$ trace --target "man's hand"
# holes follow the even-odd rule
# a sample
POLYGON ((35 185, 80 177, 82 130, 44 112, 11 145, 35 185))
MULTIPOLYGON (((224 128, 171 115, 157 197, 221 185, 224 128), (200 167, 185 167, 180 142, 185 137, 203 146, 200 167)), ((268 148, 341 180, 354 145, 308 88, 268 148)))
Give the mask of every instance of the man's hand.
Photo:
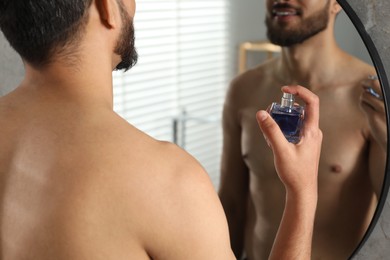
POLYGON ((317 192, 317 182, 318 166, 322 140, 322 133, 319 127, 319 98, 307 89, 301 86, 290 86, 288 87, 283 87, 281 91, 293 94, 298 96, 306 103, 304 124, 301 141, 296 144, 289 143, 284 136, 279 127, 269 114, 265 111, 259 111, 257 114, 258 123, 273 152, 275 166, 281 180, 286 187, 287 191, 295 192, 299 193, 310 188, 313 191, 317 192))
POLYGON ((379 80, 376 76, 370 76, 362 82, 363 91, 360 97, 360 106, 365 114, 369 124, 370 130, 374 139, 380 146, 386 152, 387 140, 387 135, 386 114, 384 104, 383 97, 379 80))
POLYGON ((265 111, 259 111, 257 114, 258 123, 274 154, 274 161, 277 172, 286 189, 286 200, 284 212, 272 250, 269 259, 305 259, 309 260, 311 257, 311 248, 318 193, 317 179, 318 175, 318 169, 322 140, 322 133, 319 127, 319 101, 318 97, 305 88, 300 86, 293 86, 289 87, 283 87, 282 91, 299 96, 306 103, 305 120, 301 141, 296 144, 290 143, 286 140, 279 127, 269 114, 265 111))

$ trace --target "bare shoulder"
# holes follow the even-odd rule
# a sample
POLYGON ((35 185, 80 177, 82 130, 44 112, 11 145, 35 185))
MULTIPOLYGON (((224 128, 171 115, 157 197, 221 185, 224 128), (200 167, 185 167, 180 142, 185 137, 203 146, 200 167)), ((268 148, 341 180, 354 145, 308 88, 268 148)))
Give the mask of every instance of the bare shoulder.
POLYGON ((341 97, 345 100, 349 100, 353 108, 358 112, 360 112, 359 106, 359 102, 360 96, 363 90, 362 85, 363 81, 368 79, 369 75, 376 75, 375 68, 371 65, 351 55, 346 53, 342 53, 338 58, 339 61, 336 70, 337 77, 333 77, 331 85, 334 87, 329 88, 329 93, 336 93, 340 97, 341 97))
MULTIPOLYGON (((192 169, 196 172, 201 173, 205 173, 200 164, 190 155, 185 151, 173 143, 158 140, 141 131, 119 117, 116 123, 110 124, 112 131, 113 131, 112 136, 118 147, 121 148, 113 152, 120 154, 126 154, 128 159, 135 158, 137 163, 128 165, 133 167, 137 166, 144 167, 144 169, 149 170, 146 174, 153 174, 156 170, 160 173, 170 174, 179 176, 184 169, 190 170, 192 169)), ((130 164, 125 160, 120 163, 130 164)))
POLYGON ((264 62, 259 65, 244 72, 235 77, 231 82, 230 87, 230 89, 234 91, 235 89, 240 88, 247 88, 257 83, 255 82, 261 81, 265 78, 273 78, 272 73, 274 72, 278 58, 274 58, 264 62))
POLYGON ((344 61, 342 67, 344 68, 343 70, 345 74, 344 75, 346 78, 356 82, 356 83, 360 83, 361 81, 366 79, 370 75, 376 75, 376 71, 374 67, 372 65, 365 62, 351 55, 347 54, 346 54, 343 60, 344 61))
POLYGON ((245 104, 254 96, 260 92, 265 91, 271 86, 274 86, 273 82, 275 78, 274 76, 275 70, 276 65, 278 61, 278 57, 267 61, 251 69, 250 69, 235 77, 230 83, 227 93, 225 104, 230 105, 235 105, 239 107, 241 102, 245 104))
MULTIPOLYGON (((207 259, 206 251, 227 254, 229 245, 227 226, 222 209, 207 174, 195 159, 177 146, 156 140, 131 125, 110 110, 98 105, 80 106, 74 103, 35 102, 34 109, 27 109, 21 105, 10 106, 11 102, 0 101, 0 119, 9 115, 20 119, 7 123, 12 125, 0 141, 4 149, 0 155, 1 171, 12 169, 12 175, 18 174, 23 177, 21 170, 28 169, 26 176, 34 176, 40 182, 32 183, 30 178, 21 178, 16 180, 24 185, 15 186, 28 187, 28 192, 22 192, 28 202, 34 195, 38 206, 30 210, 31 215, 46 221, 50 216, 50 226, 55 228, 56 234, 46 234, 47 222, 37 225, 37 230, 42 231, 44 239, 53 243, 70 245, 62 250, 81 252, 90 255, 106 252, 113 256, 131 255, 138 259, 144 259, 148 255, 156 259, 207 259), (12 167, 2 162, 13 162, 5 154, 15 155, 18 159, 18 167, 12 167), (193 247, 203 247, 198 258, 185 257, 194 252, 193 247), (41 182, 45 183, 43 191, 41 182), (213 233, 208 237, 206 233, 213 233)), ((34 239, 30 239, 31 244, 35 243, 34 239)), ((223 257, 212 259, 229 259, 223 257)))
POLYGON ((146 251, 155 259, 205 259, 212 255, 219 259, 228 259, 230 252, 228 229, 224 213, 215 190, 207 174, 201 165, 189 154, 177 146, 173 144, 156 140, 129 125, 123 124, 123 140, 118 140, 122 145, 122 153, 127 154, 127 159, 118 161, 120 176, 121 181, 116 184, 119 190, 128 191, 128 196, 122 197, 121 203, 123 211, 127 216, 123 223, 133 223, 138 236, 146 251))

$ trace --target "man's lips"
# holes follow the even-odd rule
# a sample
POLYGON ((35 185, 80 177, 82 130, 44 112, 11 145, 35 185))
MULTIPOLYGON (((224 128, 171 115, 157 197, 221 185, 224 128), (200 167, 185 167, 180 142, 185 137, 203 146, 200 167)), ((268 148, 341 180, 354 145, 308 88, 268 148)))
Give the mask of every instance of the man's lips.
POLYGON ((298 11, 294 9, 286 9, 282 8, 284 9, 273 9, 272 12, 273 16, 293 16, 298 15, 298 11))
POLYGON ((281 17, 293 16, 297 16, 301 14, 301 10, 300 12, 299 8, 296 8, 288 4, 275 4, 272 8, 272 16, 275 17, 281 17))

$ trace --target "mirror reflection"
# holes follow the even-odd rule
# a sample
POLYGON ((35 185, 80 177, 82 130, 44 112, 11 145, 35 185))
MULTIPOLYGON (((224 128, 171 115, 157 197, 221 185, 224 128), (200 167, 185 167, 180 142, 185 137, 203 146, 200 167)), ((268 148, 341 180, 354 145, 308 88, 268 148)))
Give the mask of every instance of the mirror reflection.
MULTIPOLYGON (((272 154, 265 139, 257 133, 257 123, 254 119, 254 114, 260 109, 268 106, 281 98, 280 86, 289 85, 303 85, 318 95, 320 99, 320 127, 324 134, 319 170, 319 196, 313 238, 313 259, 348 259, 361 240, 372 218, 381 192, 386 160, 386 124, 383 100, 379 82, 374 67, 360 58, 353 56, 337 42, 335 32, 335 21, 342 9, 335 0, 280 1, 266 0, 265 5, 265 25, 267 38, 271 43, 282 47, 278 56, 267 60, 247 70, 233 79, 227 92, 223 113, 223 150, 219 192, 228 220, 233 250, 238 258, 257 259, 267 259, 281 219, 285 201, 285 190, 275 171, 272 154)), ((265 48, 268 55, 279 51, 268 48, 263 44, 253 43, 251 50, 265 48)))

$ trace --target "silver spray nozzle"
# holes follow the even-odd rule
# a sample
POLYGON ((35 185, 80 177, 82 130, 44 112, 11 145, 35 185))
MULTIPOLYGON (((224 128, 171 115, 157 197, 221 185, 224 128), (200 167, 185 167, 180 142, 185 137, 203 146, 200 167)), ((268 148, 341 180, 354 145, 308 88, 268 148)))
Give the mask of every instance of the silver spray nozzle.
POLYGON ((295 99, 294 100, 294 95, 289 93, 283 93, 283 95, 281 101, 281 106, 284 107, 291 107, 289 108, 293 107, 295 99))

